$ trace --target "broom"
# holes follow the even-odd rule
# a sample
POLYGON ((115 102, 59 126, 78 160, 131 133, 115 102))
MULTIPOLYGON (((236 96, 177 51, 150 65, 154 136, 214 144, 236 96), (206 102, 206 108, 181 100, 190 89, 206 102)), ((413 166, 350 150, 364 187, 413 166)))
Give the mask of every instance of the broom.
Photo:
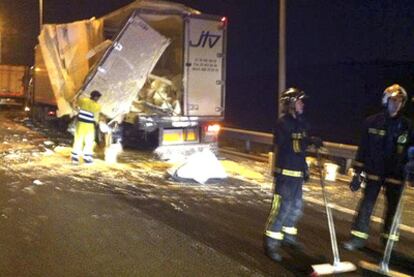
POLYGON ((332 265, 328 263, 324 264, 312 265, 313 271, 312 276, 327 275, 338 273, 350 272, 356 270, 356 266, 350 262, 341 262, 340 260, 338 247, 336 235, 332 213, 331 208, 328 202, 327 194, 325 190, 325 186, 319 150, 317 150, 317 156, 320 179, 321 188, 327 215, 329 231, 330 235, 331 243, 333 254, 334 260, 332 265))

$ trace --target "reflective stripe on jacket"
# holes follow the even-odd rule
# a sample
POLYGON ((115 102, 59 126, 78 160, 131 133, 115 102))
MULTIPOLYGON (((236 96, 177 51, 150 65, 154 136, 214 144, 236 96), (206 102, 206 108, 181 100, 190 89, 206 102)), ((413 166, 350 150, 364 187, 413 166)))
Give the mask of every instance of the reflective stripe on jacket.
POLYGON ((378 181, 387 180, 392 183, 398 183, 404 178, 404 167, 407 161, 407 148, 413 144, 413 135, 411 122, 406 118, 402 116, 397 116, 393 118, 389 117, 387 111, 373 115, 367 118, 364 123, 361 139, 353 166, 358 171, 365 171, 368 175, 368 179, 374 180, 374 175, 378 181))
POLYGON ((78 105, 80 109, 78 116, 78 120, 81 122, 91 123, 98 122, 99 120, 99 114, 101 110, 101 108, 100 104, 96 102, 89 98, 80 98, 78 101, 78 105))
POLYGON ((276 150, 276 161, 274 171, 276 174, 280 174, 292 177, 303 177, 304 173, 307 169, 307 165, 305 160, 306 150, 309 143, 307 135, 308 126, 302 117, 295 118, 289 114, 285 114, 277 121, 274 133, 274 143, 276 150))

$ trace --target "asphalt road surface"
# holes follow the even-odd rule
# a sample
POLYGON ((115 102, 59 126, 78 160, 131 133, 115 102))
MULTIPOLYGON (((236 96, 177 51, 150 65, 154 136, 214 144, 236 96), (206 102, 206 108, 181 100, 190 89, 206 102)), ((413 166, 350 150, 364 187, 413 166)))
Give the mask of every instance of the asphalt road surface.
MULTIPOLYGON (((229 175, 228 179, 200 184, 193 182, 175 182, 164 174, 171 164, 156 160, 150 152, 127 150, 122 153, 117 164, 110 164, 98 159, 93 166, 74 166, 69 163, 70 139, 43 128, 33 126, 19 111, 2 110, 0 117, 0 276, 305 276, 310 274, 312 264, 333 262, 325 212, 316 175, 305 187, 305 213, 299 225, 299 238, 305 246, 304 252, 297 252, 287 249, 283 251, 283 263, 275 263, 264 256, 262 248, 262 236, 272 197, 271 179, 266 175, 266 165, 231 157, 221 157, 221 161, 229 175)), ((401 242, 397 245, 391 268, 407 273, 414 274, 413 189, 407 193, 407 205, 403 220, 404 228, 401 232, 401 242)), ((352 219, 352 212, 360 195, 350 193, 344 183, 328 184, 329 196, 337 207, 333 209, 338 239, 342 241, 347 239, 352 219)), ((379 232, 380 224, 373 221, 372 234, 367 249, 353 253, 340 249, 341 259, 357 264, 360 260, 377 261, 380 256, 379 232)), ((378 222, 381 216, 382 204, 380 199, 375 216, 378 222)), ((361 276, 360 270, 343 276, 361 276)))

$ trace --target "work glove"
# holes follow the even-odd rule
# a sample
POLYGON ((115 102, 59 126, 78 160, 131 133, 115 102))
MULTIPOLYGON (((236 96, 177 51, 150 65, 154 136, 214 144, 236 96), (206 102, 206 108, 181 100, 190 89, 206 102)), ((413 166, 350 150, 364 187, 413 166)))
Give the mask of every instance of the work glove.
POLYGON ((353 192, 355 192, 359 190, 362 184, 366 182, 364 175, 359 172, 355 172, 355 173, 349 185, 350 190, 353 192))
POLYGON ((310 142, 310 144, 316 146, 314 147, 318 149, 321 148, 323 146, 323 142, 321 138, 312 136, 312 137, 309 138, 310 142))

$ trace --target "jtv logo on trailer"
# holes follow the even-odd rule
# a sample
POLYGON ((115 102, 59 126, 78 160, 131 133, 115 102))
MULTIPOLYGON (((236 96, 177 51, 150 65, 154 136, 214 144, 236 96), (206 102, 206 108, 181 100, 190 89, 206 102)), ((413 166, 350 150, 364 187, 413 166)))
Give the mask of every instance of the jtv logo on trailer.
POLYGON ((221 35, 211 34, 210 35, 210 31, 202 31, 196 44, 191 41, 190 40, 189 45, 192 47, 200 47, 204 48, 206 45, 207 44, 209 48, 213 48, 217 43, 221 37, 221 35))

